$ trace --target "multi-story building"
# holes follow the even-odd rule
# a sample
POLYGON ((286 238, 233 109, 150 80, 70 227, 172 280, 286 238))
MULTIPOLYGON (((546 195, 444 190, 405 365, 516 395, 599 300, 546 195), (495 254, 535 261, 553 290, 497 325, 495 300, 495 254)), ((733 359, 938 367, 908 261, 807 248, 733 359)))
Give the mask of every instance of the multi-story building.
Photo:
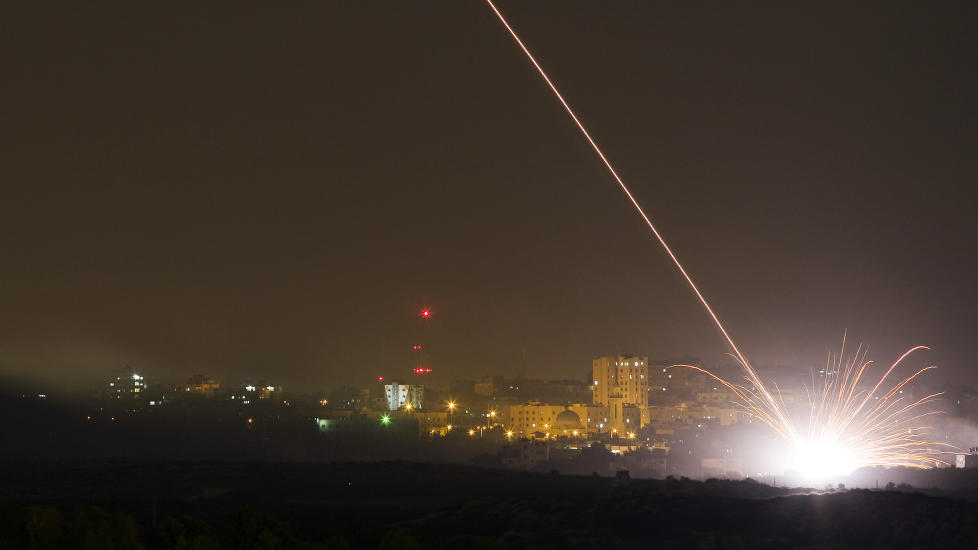
POLYGON ((955 455, 955 468, 978 468, 978 447, 971 447, 968 454, 960 453, 955 455))
POLYGON ((739 402, 736 394, 731 391, 721 391, 704 392, 698 392, 696 395, 697 402, 701 404, 717 407, 729 407, 731 403, 739 402))
POLYGON ((136 400, 140 399, 145 388, 145 381, 143 376, 135 371, 131 366, 127 365, 110 377, 106 389, 106 396, 110 399, 123 401, 124 400, 136 400))
POLYGON ((423 408, 424 386, 415 384, 405 384, 398 382, 393 382, 390 384, 385 385, 386 399, 388 409, 393 411, 402 408, 420 409, 423 408))
POLYGON ((550 457, 549 452, 549 447, 546 443, 534 442, 522 439, 514 445, 504 448, 502 455, 502 463, 504 467, 515 469, 528 470, 548 461, 550 457))
POLYGON ((494 396, 497 390, 495 382, 492 377, 484 377, 484 378, 477 380, 474 385, 474 393, 481 396, 494 396))
POLYGON ((280 386, 270 385, 263 381, 255 383, 251 382, 246 382, 234 391, 230 398, 233 400, 240 400, 244 404, 249 404, 254 401, 259 400, 271 400, 271 402, 281 401, 283 388, 280 386))
POLYGON ((207 398, 213 398, 220 387, 220 383, 201 374, 196 374, 189 378, 185 385, 185 393, 201 395, 207 398))
POLYGON ((644 408, 648 406, 648 357, 629 354, 620 354, 615 356, 596 357, 592 363, 593 392, 592 397, 594 403, 607 406, 613 396, 620 395, 624 404, 629 404, 644 408))
POLYGON ((585 437, 597 434, 619 434, 623 437, 638 430, 642 423, 642 410, 635 405, 619 403, 618 407, 590 403, 563 405, 529 403, 508 406, 505 415, 507 419, 506 428, 518 436, 533 439, 557 437, 585 437))

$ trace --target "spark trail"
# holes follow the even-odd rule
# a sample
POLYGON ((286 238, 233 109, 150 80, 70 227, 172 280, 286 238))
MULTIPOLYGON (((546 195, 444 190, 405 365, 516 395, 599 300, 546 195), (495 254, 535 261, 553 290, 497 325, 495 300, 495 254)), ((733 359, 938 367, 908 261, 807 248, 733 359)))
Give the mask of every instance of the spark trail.
POLYGON ((753 368, 746 357, 739 349, 702 293, 661 234, 657 229, 605 155, 552 81, 517 34, 491 0, 486 0, 489 6, 547 84, 604 165, 653 234, 709 315, 732 350, 735 357, 743 367, 750 382, 759 389, 759 393, 771 408, 773 412, 789 432, 794 432, 793 426, 787 417, 782 416, 782 411, 753 368))
POLYGON ((486 0, 491 9, 553 93, 671 260, 722 335, 745 374, 746 385, 733 384, 696 365, 681 365, 700 371, 715 379, 733 392, 743 410, 768 425, 795 449, 797 468, 816 475, 847 473, 863 465, 928 467, 946 463, 937 457, 950 445, 922 440, 923 428, 916 422, 932 412, 917 412, 918 408, 936 399, 941 394, 933 394, 911 403, 905 403, 900 390, 932 366, 921 369, 882 393, 880 389, 900 363, 909 355, 924 346, 913 347, 889 367, 871 390, 861 389, 860 384, 870 364, 858 351, 849 361, 844 361, 845 339, 836 363, 828 363, 826 372, 835 373, 825 379, 819 391, 813 383, 807 431, 802 435, 786 411, 778 389, 778 398, 768 389, 737 345, 678 258, 556 86, 493 2, 486 0))

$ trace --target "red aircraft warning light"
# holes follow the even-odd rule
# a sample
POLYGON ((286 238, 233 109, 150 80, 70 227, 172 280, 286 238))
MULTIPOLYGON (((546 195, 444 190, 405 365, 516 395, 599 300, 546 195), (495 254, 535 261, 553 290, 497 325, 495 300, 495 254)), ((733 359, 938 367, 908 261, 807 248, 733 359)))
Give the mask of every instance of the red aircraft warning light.
POLYGON ((411 348, 414 350, 422 350, 423 348, 423 347, 419 345, 416 345, 411 348))
POLYGON ((430 368, 419 367, 412 370, 416 374, 430 374, 433 370, 430 368))
POLYGON ((426 309, 424 309, 421 314, 424 319, 425 317, 425 319, 429 318, 431 313, 430 310, 426 309))
POLYGON ((384 378, 383 376, 378 376, 377 379, 379 382, 383 382, 384 378))

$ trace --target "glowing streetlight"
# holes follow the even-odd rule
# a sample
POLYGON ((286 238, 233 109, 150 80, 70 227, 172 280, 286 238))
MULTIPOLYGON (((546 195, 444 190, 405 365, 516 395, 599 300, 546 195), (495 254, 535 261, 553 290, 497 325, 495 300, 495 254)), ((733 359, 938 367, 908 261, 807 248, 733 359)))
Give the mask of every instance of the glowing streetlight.
POLYGON ((474 436, 475 431, 473 430, 475 429, 472 429, 468 430, 468 435, 470 436, 474 436))
POLYGON ((511 438, 513 434, 513 432, 512 430, 508 430, 506 433, 507 438, 511 438))

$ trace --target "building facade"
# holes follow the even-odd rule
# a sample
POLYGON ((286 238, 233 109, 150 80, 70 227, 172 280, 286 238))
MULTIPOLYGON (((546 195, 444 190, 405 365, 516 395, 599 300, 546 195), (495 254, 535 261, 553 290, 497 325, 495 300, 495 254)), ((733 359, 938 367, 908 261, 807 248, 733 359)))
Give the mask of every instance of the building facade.
POLYGON ((144 378, 131 367, 127 365, 122 369, 111 376, 105 389, 106 395, 109 399, 124 401, 133 401, 141 399, 146 386, 144 378))
POLYGON ((190 377, 185 385, 185 393, 189 393, 197 395, 201 395, 207 398, 214 398, 216 393, 220 388, 220 383, 215 380, 200 374, 197 374, 190 377))
POLYGON ((388 410, 394 411, 401 408, 422 409, 424 400, 424 386, 415 384, 405 384, 398 382, 393 382, 390 384, 385 385, 385 391, 388 410))
POLYGON ((649 381, 648 372, 648 357, 629 354, 620 354, 615 356, 606 356, 594 358, 592 363, 593 403, 607 406, 613 396, 620 395, 624 404, 629 404, 644 408, 648 406, 649 381))
POLYGON ((535 439, 562 437, 586 437, 598 434, 616 434, 623 437, 638 430, 642 423, 642 409, 634 405, 619 403, 617 407, 590 403, 561 405, 534 403, 509 405, 506 411, 507 423, 506 427, 520 437, 535 439))

